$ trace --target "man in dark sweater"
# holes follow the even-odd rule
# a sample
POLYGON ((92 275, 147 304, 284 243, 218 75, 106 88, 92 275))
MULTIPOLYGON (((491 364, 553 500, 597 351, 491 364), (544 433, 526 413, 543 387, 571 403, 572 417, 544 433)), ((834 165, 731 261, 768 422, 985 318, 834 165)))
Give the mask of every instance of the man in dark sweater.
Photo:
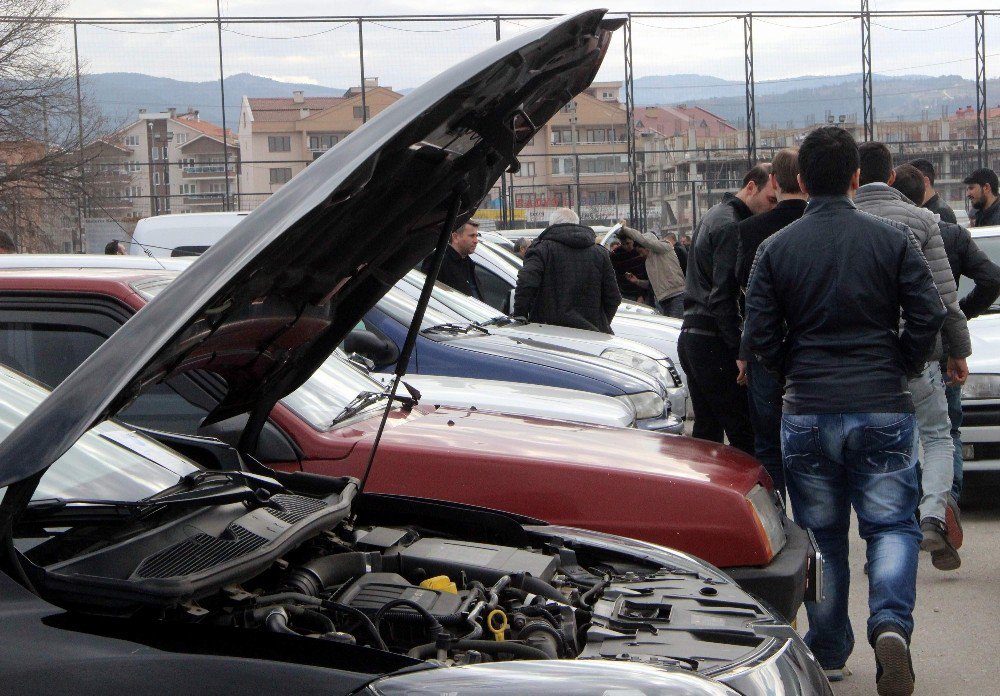
POLYGON ((917 204, 939 215, 942 221, 949 223, 957 223, 956 215, 949 205, 940 199, 939 195, 934 188, 935 176, 935 171, 932 163, 926 159, 918 159, 908 163, 920 171, 924 178, 925 190, 923 201, 913 201, 917 204))
MULTIPOLYGON (((801 191, 798 181, 798 148, 789 148, 778 151, 772 160, 770 177, 778 202, 774 209, 751 217, 736 224, 737 247, 736 280, 742 292, 746 292, 752 264, 758 248, 765 239, 801 217, 806 208, 806 194, 801 191)), ((746 382, 749 394, 749 412, 753 430, 755 455, 766 468, 783 499, 785 496, 785 485, 781 452, 780 431, 783 384, 756 359, 745 346, 741 346, 738 366, 740 382, 746 382)))
POLYGON ((998 197, 998 175, 990 168, 981 168, 975 170, 963 180, 967 187, 967 196, 976 212, 974 217, 971 221, 973 227, 978 227, 1000 225, 1000 197, 998 197))
MULTIPOLYGON (((447 248, 437 280, 467 295, 482 299, 475 277, 475 265, 469 257, 476 249, 479 237, 478 226, 477 222, 470 220, 461 228, 452 232, 450 242, 447 248)), ((426 273, 431 263, 432 256, 424 260, 422 268, 426 273)))
POLYGON ((909 650, 921 533, 914 518, 919 491, 914 444, 914 410, 906 379, 922 372, 947 314, 927 264, 907 226, 860 212, 851 200, 860 178, 858 147, 849 132, 834 126, 811 131, 799 151, 800 187, 811 197, 803 216, 764 242, 757 253, 747 290, 745 344, 763 365, 785 379, 781 438, 788 492, 797 523, 813 532, 825 560, 826 596, 822 602, 806 602, 810 628, 804 640, 832 679, 841 676, 855 643, 848 611, 849 584, 848 541, 852 506, 857 513, 859 534, 867 543, 869 590, 867 637, 875 652, 877 690, 881 696, 905 696, 913 693, 914 679, 909 650))
POLYGON ((775 193, 769 178, 770 165, 756 165, 744 177, 742 187, 736 194, 727 193, 722 201, 707 211, 696 228, 688 255, 684 300, 684 319, 678 343, 679 358, 686 375, 695 415, 692 433, 694 437, 719 442, 726 437, 731 445, 751 454, 754 450, 752 429, 749 418, 746 387, 737 383, 736 361, 741 338, 737 305, 739 292, 734 273, 737 246, 735 229, 729 224, 772 209, 776 202, 775 193))

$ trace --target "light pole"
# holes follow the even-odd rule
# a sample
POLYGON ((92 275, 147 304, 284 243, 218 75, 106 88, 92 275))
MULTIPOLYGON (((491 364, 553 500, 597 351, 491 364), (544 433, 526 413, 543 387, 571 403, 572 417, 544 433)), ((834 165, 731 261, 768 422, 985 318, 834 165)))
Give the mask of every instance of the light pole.
POLYGON ((574 99, 569 105, 569 120, 571 127, 571 142, 574 165, 575 183, 575 207, 578 218, 580 215, 580 167, 579 158, 577 152, 577 141, 578 137, 577 124, 577 105, 574 99))

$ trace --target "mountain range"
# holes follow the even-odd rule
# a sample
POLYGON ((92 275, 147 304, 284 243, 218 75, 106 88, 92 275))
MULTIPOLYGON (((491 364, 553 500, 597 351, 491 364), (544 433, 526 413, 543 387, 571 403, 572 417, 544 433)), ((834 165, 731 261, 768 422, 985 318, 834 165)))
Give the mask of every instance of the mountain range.
MULTIPOLYGON (((133 120, 141 107, 155 113, 173 107, 182 113, 189 108, 198 109, 202 118, 222 125, 221 99, 218 81, 192 82, 132 73, 102 73, 85 76, 82 87, 88 98, 101 109, 109 122, 118 125, 133 120)), ((828 76, 807 76, 755 82, 755 105, 758 124, 763 127, 806 126, 825 121, 828 115, 860 120, 862 109, 862 86, 860 73, 828 76)), ((975 81, 957 76, 891 76, 875 74, 873 78, 873 96, 876 120, 935 118, 975 103, 975 81)), ((719 115, 738 127, 745 125, 745 83, 697 74, 677 74, 636 78, 634 85, 635 104, 640 105, 697 105, 719 115)), ((236 131, 242 96, 271 97, 290 96, 294 90, 302 90, 309 96, 335 96, 343 94, 347 89, 281 81, 245 73, 228 76, 223 83, 226 97, 226 125, 236 131)), ((998 94, 1000 80, 988 80, 987 95, 998 94)), ((399 89, 404 95, 413 88, 399 89)))

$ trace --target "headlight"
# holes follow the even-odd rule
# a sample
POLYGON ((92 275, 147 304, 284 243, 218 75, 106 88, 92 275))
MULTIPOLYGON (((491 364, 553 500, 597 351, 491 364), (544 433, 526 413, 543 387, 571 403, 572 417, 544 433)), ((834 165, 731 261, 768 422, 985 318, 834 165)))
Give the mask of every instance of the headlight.
POLYGON ((601 357, 608 360, 626 365, 656 377, 665 388, 670 388, 677 385, 667 365, 650 357, 632 350, 617 348, 610 348, 601 353, 601 357))
POLYGON ((663 415, 665 407, 664 401, 662 397, 654 392, 648 391, 616 397, 620 400, 626 401, 631 404, 636 413, 636 419, 641 420, 659 417, 663 415))
POLYGON ((772 557, 782 549, 786 541, 783 523, 782 514, 773 501, 770 493, 762 485, 758 484, 751 489, 746 498, 754 514, 759 529, 770 548, 772 557))
POLYGON ((967 382, 962 386, 961 393, 962 399, 976 400, 979 399, 1000 399, 1000 375, 994 374, 971 374, 968 378, 967 382))

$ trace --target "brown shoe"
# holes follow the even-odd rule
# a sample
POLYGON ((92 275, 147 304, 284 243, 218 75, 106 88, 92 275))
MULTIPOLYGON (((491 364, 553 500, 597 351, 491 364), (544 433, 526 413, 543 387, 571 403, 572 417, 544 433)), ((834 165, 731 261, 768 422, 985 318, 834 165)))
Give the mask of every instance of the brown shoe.
POLYGON ((953 497, 949 495, 945 513, 946 517, 945 521, 948 540, 955 549, 961 548, 964 540, 964 534, 961 523, 959 506, 957 502, 953 497))

